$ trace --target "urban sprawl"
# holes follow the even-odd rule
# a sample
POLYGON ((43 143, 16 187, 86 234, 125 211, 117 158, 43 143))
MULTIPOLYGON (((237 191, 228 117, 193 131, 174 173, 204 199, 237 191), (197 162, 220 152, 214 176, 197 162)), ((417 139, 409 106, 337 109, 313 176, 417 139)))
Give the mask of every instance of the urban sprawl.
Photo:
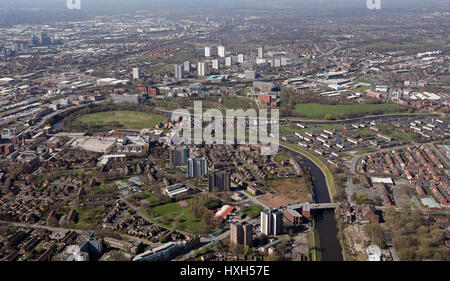
MULTIPOLYGON (((221 11, 201 10, 179 14, 161 10, 62 19, 46 22, 0 22, 0 260, 5 261, 280 261, 346 260, 350 261, 450 260, 450 141, 449 6, 414 9, 394 9, 368 10, 362 0, 361 7, 350 11, 315 12, 309 17, 308 11, 225 8, 221 11), (218 109, 225 115, 227 109, 255 110, 278 109, 281 117, 267 127, 279 126, 279 151, 274 155, 265 155, 261 144, 185 144, 178 144, 183 118, 173 121, 170 114, 179 108, 193 112, 194 101, 201 101, 204 109, 218 109)), ((1 9, 0 13, 18 13, 22 10, 1 9)), ((246 119, 246 133, 254 120, 246 119)), ((212 123, 203 121, 203 129, 212 123)))

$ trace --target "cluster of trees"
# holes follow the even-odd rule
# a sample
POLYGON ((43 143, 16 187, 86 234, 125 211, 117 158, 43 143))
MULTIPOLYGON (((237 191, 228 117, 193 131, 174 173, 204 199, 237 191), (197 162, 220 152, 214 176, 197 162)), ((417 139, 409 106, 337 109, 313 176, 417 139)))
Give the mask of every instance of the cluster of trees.
POLYGON ((310 171, 308 167, 305 164, 302 157, 302 156, 299 156, 299 155, 294 158, 299 164, 304 174, 303 176, 305 180, 305 182, 309 192, 313 197, 313 199, 315 195, 313 188, 313 180, 314 180, 310 173, 310 171))
POLYGON ((165 99, 154 99, 149 102, 152 107, 156 107, 168 110, 175 110, 179 108, 187 108, 194 105, 193 104, 189 99, 181 98, 169 98, 165 99))
POLYGON ((368 104, 382 104, 382 100, 370 97, 366 97, 364 98, 363 99, 363 103, 368 104))
POLYGON ((351 194, 350 200, 353 202, 355 202, 359 204, 373 204, 377 206, 381 206, 382 204, 382 200, 379 196, 374 198, 373 200, 368 198, 366 194, 362 193, 357 193, 355 192, 351 194))
POLYGON ((334 166, 330 168, 331 172, 332 172, 335 183, 336 189, 336 194, 334 194, 333 199, 340 202, 344 201, 346 198, 346 194, 345 190, 347 182, 347 169, 342 167, 336 167, 334 166))
POLYGON ((378 246, 384 250, 387 246, 384 234, 381 225, 377 223, 374 223, 372 224, 365 225, 364 230, 365 232, 369 237, 372 241, 372 243, 378 246))
POLYGON ((450 251, 444 244, 445 237, 444 230, 440 228, 438 224, 428 222, 422 214, 420 210, 415 210, 411 212, 398 212, 394 209, 390 208, 384 212, 384 218, 387 225, 391 230, 392 242, 401 260, 417 261, 430 259, 450 261, 450 251))
POLYGON ((362 193, 357 194, 359 193, 353 192, 355 193, 352 193, 351 197, 351 201, 356 202, 359 204, 363 204, 367 202, 368 198, 367 198, 366 194, 362 193))
POLYGON ((209 233, 214 230, 215 227, 220 227, 220 223, 213 221, 213 210, 218 208, 223 204, 219 200, 212 197, 206 194, 201 194, 203 195, 197 196, 192 198, 191 203, 191 210, 194 217, 201 220, 200 231, 203 235, 209 233))
MULTIPOLYGON (((291 89, 284 88, 281 92, 280 97, 280 114, 282 117, 286 117, 295 116, 294 114, 294 110, 293 110, 295 103, 295 92, 291 89)), ((301 117, 303 116, 299 116, 297 117, 301 117)))
POLYGON ((318 95, 315 91, 309 90, 302 90, 300 94, 291 89, 284 88, 281 92, 280 98, 282 103, 287 100, 287 107, 292 108, 295 104, 300 103, 315 103, 327 105, 353 104, 347 99, 345 99, 338 97, 331 98, 318 95))

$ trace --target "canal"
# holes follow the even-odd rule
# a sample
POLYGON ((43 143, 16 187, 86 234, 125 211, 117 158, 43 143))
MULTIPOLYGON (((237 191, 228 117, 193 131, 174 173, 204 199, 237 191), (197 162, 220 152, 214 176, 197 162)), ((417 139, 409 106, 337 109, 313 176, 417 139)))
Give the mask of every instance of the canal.
MULTIPOLYGON (((325 210, 321 211, 318 211, 313 214, 318 228, 322 259, 324 261, 343 261, 342 250, 341 246, 337 237, 337 231, 335 215, 333 210, 325 210)), ((309 168, 310 175, 313 179, 313 189, 315 201, 317 203, 332 203, 327 185, 325 175, 317 165, 309 159, 295 151, 285 148, 282 149, 289 151, 294 157, 301 156, 305 165, 309 168)))

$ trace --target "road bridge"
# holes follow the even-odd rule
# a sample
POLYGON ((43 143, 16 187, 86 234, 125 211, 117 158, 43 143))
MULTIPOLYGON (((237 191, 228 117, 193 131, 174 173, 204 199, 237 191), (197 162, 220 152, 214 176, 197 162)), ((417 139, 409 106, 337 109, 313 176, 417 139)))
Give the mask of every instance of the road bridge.
POLYGON ((311 204, 309 205, 311 210, 317 210, 330 209, 334 209, 338 207, 339 205, 339 203, 321 203, 317 204, 311 204))

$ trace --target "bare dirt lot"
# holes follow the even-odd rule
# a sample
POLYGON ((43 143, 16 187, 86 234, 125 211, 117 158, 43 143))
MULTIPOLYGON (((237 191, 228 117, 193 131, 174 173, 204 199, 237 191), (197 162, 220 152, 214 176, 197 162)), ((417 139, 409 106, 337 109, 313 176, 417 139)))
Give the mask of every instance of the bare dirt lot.
POLYGON ((349 243, 353 253, 359 255, 364 256, 367 246, 370 245, 370 240, 367 236, 364 230, 364 225, 363 225, 353 224, 355 225, 350 225, 346 227, 344 232, 348 243, 349 243))
POLYGON ((272 193, 264 195, 258 198, 261 201, 265 204, 272 207, 277 208, 291 204, 303 202, 307 202, 312 201, 312 197, 309 191, 309 189, 304 178, 291 178, 287 179, 279 179, 273 180, 268 182, 269 189, 272 193))

